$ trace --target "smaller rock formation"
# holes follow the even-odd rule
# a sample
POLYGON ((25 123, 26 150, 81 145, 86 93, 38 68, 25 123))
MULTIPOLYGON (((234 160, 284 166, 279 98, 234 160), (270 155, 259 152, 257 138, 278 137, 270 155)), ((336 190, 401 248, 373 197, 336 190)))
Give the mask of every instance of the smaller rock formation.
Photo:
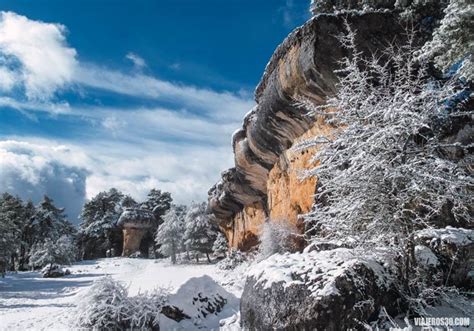
POLYGON ((123 249, 122 256, 129 256, 140 251, 140 248, 142 240, 148 232, 153 230, 158 226, 158 222, 152 212, 147 210, 135 208, 127 208, 121 215, 117 223, 123 230, 123 249))
POLYGON ((174 313, 170 313, 170 308, 162 309, 162 314, 168 317, 160 319, 160 329, 165 330, 195 330, 199 329, 206 330, 214 330, 219 329, 219 321, 230 317, 238 310, 239 300, 233 294, 228 292, 221 286, 214 281, 211 277, 205 275, 203 276, 190 279, 179 288, 177 292, 171 295, 168 299, 168 306, 174 309, 174 313))

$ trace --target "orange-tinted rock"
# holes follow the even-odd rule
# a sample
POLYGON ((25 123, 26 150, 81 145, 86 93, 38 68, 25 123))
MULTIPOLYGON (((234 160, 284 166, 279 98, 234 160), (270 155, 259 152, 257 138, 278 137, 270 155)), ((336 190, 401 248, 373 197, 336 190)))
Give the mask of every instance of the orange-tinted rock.
POLYGON ((147 231, 147 229, 139 228, 124 228, 123 230, 124 244, 122 256, 129 256, 134 253, 139 251, 141 241, 147 231))
POLYGON ((315 119, 307 115, 307 110, 296 104, 299 99, 306 98, 318 105, 324 104, 327 97, 336 94, 338 78, 335 72, 339 67, 340 60, 347 55, 347 51, 336 37, 345 31, 345 19, 357 33, 355 40, 359 51, 368 56, 386 47, 387 43, 398 41, 406 35, 393 14, 388 12, 350 15, 319 15, 293 31, 275 51, 266 67, 262 78, 255 92, 256 106, 245 116, 242 127, 233 135, 233 147, 235 158, 235 167, 223 172, 222 178, 209 192, 209 206, 221 228, 225 229, 231 247, 247 247, 256 240, 249 234, 258 235, 258 228, 266 219, 289 222, 298 226, 301 231, 303 227, 298 221, 297 215, 309 211, 313 203, 316 179, 299 180, 297 171, 310 167, 308 163, 314 151, 294 152, 289 149, 297 141, 311 136, 330 133, 334 129, 323 123, 320 115, 315 119), (260 212, 256 213, 253 209, 258 203, 260 212))
POLYGON ((231 248, 236 248, 242 250, 248 250, 252 247, 258 244, 258 236, 260 232, 262 224, 265 222, 266 216, 262 206, 259 202, 250 206, 245 207, 242 211, 236 214, 231 221, 226 223, 229 226, 221 226, 221 228, 224 232, 231 248))

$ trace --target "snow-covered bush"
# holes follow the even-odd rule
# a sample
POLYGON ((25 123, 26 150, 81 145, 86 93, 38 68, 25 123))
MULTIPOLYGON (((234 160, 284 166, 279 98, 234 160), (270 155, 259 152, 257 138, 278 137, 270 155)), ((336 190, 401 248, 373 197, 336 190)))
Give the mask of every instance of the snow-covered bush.
POLYGON ((214 242, 212 249, 214 255, 221 257, 225 257, 226 256, 229 249, 228 246, 228 242, 226 238, 223 233, 219 232, 215 241, 214 242))
POLYGON ((71 273, 69 269, 63 269, 60 265, 54 264, 52 265, 48 265, 44 267, 41 271, 42 277, 45 278, 54 278, 61 277, 67 275, 71 273))
POLYGON ((291 252, 295 250, 295 237, 298 233, 294 227, 287 223, 280 222, 276 222, 268 221, 270 222, 265 222, 262 226, 261 234, 259 238, 260 240, 258 255, 257 259, 264 259, 276 253, 291 252))
POLYGON ((77 313, 74 319, 74 324, 80 328, 86 328, 94 330, 126 330, 130 329, 149 330, 159 329, 158 324, 161 310, 167 299, 167 290, 160 289, 150 294, 140 294, 134 297, 128 297, 128 290, 122 283, 113 280, 109 275, 96 281, 83 297, 77 308, 77 313))
POLYGON ((127 325, 127 317, 130 309, 128 299, 128 289, 122 284, 113 280, 110 276, 106 276, 94 282, 94 283, 84 296, 78 306, 75 323, 79 327, 90 328, 94 330, 109 329, 117 330, 125 329, 127 325))
POLYGON ((246 255, 239 250, 231 249, 228 253, 226 257, 217 264, 218 268, 222 270, 230 270, 234 269, 240 265, 248 260, 246 255))

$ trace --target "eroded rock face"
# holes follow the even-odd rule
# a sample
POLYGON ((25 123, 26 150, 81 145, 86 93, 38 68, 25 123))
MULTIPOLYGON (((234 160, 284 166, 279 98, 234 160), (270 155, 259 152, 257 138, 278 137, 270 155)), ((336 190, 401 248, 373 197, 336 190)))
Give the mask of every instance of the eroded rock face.
MULTIPOLYGON (((297 140, 312 131, 326 133, 333 129, 320 119, 307 117, 306 110, 294 104, 298 98, 307 98, 318 104, 323 104, 328 96, 334 94, 337 80, 334 70, 338 68, 338 62, 346 53, 336 37, 345 31, 343 22, 346 17, 353 29, 357 31, 357 42, 359 49, 367 55, 386 47, 388 41, 393 41, 402 36, 402 28, 392 13, 369 13, 348 15, 322 15, 314 18, 290 34, 274 53, 255 92, 256 105, 245 118, 242 128, 233 135, 233 147, 235 158, 235 167, 224 172, 221 179, 209 192, 209 205, 219 224, 228 233, 237 227, 244 228, 240 221, 249 219, 245 214, 249 206, 260 205, 262 213, 253 213, 251 224, 261 224, 268 218, 285 218, 294 224, 299 213, 308 211, 312 203, 311 197, 315 190, 315 180, 299 184, 296 169, 308 166, 309 155, 298 155, 288 150, 297 140)), ((239 241, 230 240, 234 247, 238 247, 239 241)))
POLYGON ((257 265, 247 279, 241 301, 241 322, 244 329, 257 330, 277 329, 292 330, 346 330, 351 328, 358 329, 360 325, 356 321, 365 322, 377 315, 381 306, 394 313, 396 295, 392 288, 392 278, 379 262, 369 257, 363 258, 352 255, 351 250, 341 248, 328 251, 279 255, 275 255, 257 265))
POLYGON ((147 229, 139 228, 132 228, 128 227, 123 229, 123 234, 124 240, 123 251, 122 256, 130 256, 130 255, 139 251, 142 238, 144 237, 147 231, 147 229))

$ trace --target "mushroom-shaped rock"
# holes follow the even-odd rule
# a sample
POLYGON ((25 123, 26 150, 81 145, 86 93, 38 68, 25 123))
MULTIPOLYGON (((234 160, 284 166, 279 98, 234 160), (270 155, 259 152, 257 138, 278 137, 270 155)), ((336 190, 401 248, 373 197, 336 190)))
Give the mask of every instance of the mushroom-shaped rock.
POLYGON ((141 242, 147 231, 157 227, 158 223, 152 211, 135 208, 127 208, 121 215, 117 223, 118 226, 122 227, 123 231, 123 251, 122 256, 129 256, 135 252, 139 251, 141 242))

